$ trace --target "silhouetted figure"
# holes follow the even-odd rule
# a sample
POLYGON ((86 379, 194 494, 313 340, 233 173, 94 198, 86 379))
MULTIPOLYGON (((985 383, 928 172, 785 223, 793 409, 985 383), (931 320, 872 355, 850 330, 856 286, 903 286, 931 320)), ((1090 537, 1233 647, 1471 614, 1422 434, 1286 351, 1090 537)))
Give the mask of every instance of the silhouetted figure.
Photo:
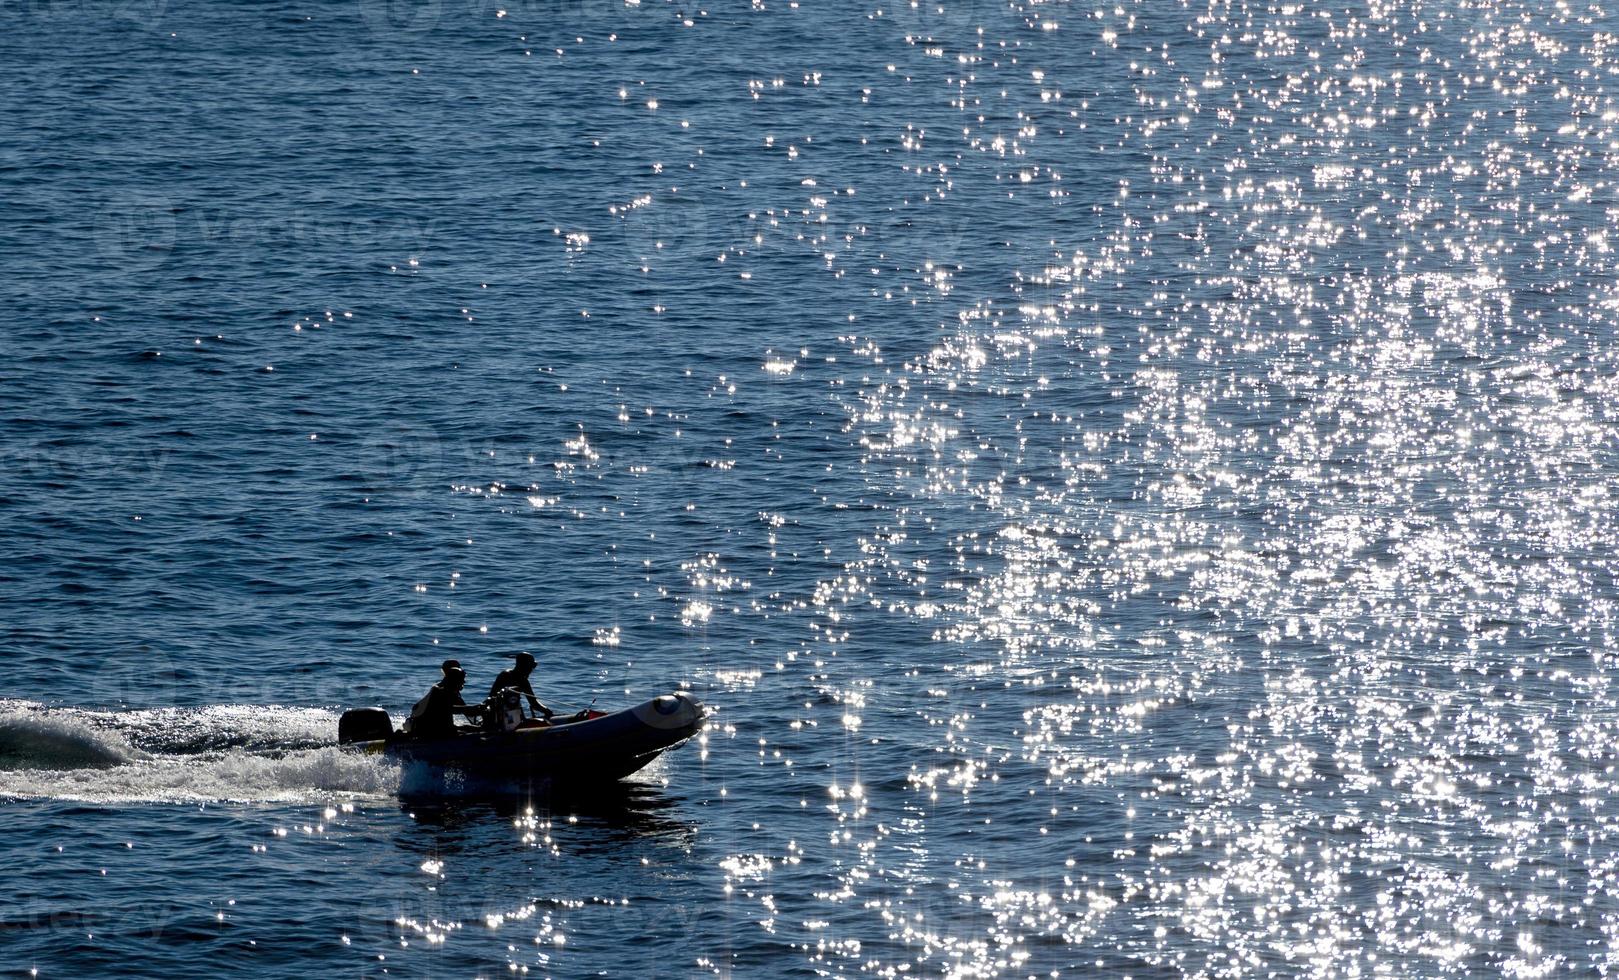
MULTIPOLYGON (((441 663, 441 669, 443 676, 442 680, 446 680, 458 673, 461 677, 461 684, 464 685, 465 679, 465 673, 458 659, 447 659, 441 663)), ((465 707, 466 703, 460 692, 460 686, 457 687, 452 696, 452 704, 458 708, 465 707)))
POLYGON ((413 708, 403 727, 404 732, 414 738, 442 738, 456 735, 455 714, 471 715, 482 713, 482 706, 469 706, 462 700, 461 693, 467 677, 456 661, 446 661, 443 667, 444 676, 413 708))
POLYGON ((529 678, 536 664, 535 658, 526 651, 516 655, 515 666, 499 673, 490 688, 490 697, 493 698, 505 689, 514 689, 526 696, 533 712, 542 715, 548 719, 554 715, 553 711, 540 702, 534 694, 529 678))

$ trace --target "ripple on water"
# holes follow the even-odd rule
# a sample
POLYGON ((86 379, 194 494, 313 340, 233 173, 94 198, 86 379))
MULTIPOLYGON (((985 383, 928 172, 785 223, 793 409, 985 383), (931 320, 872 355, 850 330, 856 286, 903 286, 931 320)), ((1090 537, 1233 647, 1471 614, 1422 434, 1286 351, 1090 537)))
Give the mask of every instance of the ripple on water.
POLYGON ((1614 36, 1595 6, 1519 4, 1019 3, 718 9, 656 4, 347 10, 129 8, 89 22, 29 8, 0 44, 34 69, 0 84, 30 118, 6 141, 17 202, 13 373, 0 388, 0 500, 13 700, 0 705, 0 789, 19 854, 14 963, 70 973, 184 974, 203 961, 241 972, 875 974, 1423 975, 1602 973, 1619 934, 1613 790, 1615 361, 1611 215, 1614 36), (617 704, 684 686, 717 710, 706 734, 606 800, 395 799, 401 774, 331 747, 337 705, 409 705, 449 655, 483 679, 520 648, 538 652, 548 701, 617 704))

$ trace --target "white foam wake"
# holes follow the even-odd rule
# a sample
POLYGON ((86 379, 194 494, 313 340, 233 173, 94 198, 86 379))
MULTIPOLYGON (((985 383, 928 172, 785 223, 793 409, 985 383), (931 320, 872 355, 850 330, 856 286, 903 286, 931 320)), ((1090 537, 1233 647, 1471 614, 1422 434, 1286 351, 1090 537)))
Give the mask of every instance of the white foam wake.
POLYGON ((36 712, 0 711, 0 770, 106 768, 132 761, 141 754, 118 735, 90 728, 36 712))
POLYGON ((0 701, 0 797, 49 798, 108 804, 147 802, 303 802, 341 796, 377 796, 394 794, 400 781, 398 768, 380 758, 341 751, 335 747, 336 714, 320 709, 239 705, 119 712, 47 707, 34 702, 0 701))

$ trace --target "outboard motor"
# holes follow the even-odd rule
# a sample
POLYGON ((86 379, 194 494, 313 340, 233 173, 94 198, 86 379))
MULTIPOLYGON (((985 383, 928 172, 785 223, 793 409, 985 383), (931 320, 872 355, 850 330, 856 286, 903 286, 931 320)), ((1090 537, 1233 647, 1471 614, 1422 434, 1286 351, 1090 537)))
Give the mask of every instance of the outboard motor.
POLYGON ((394 733, 390 717, 385 710, 378 707, 351 709, 344 712, 339 721, 338 738, 340 744, 380 740, 386 739, 394 733))

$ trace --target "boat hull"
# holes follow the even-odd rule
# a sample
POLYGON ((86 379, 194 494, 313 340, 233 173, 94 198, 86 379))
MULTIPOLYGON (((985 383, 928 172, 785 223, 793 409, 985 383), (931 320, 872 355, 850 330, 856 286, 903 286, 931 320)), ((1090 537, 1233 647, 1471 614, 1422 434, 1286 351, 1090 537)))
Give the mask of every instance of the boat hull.
POLYGON ((385 756, 406 765, 426 766, 432 770, 528 785, 542 782, 573 785, 611 783, 643 768, 663 753, 700 732, 704 715, 702 704, 689 696, 679 693, 661 696, 626 710, 555 724, 536 724, 508 732, 474 732, 443 739, 420 740, 397 734, 385 739, 351 744, 354 749, 385 756))

